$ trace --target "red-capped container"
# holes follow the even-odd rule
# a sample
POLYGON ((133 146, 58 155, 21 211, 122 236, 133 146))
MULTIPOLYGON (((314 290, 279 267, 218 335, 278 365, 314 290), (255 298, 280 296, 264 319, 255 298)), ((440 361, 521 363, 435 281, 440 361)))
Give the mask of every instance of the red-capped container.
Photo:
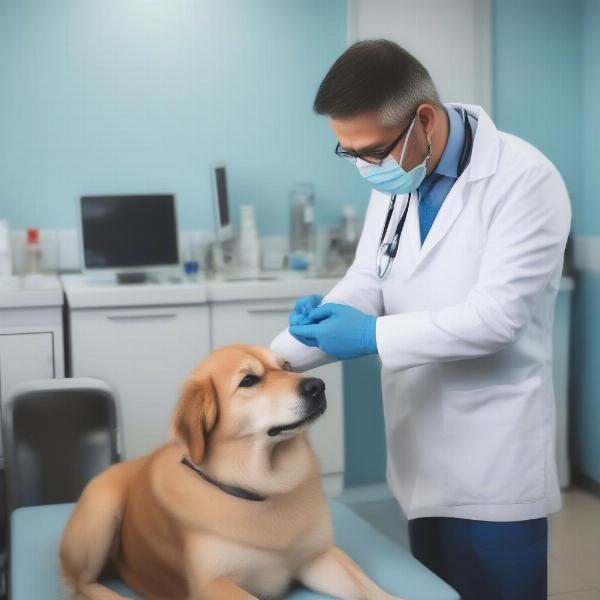
POLYGON ((42 269, 42 252, 40 242, 39 229, 35 228, 27 229, 25 252, 25 257, 24 274, 28 275, 33 274, 41 273, 42 269))
POLYGON ((32 245, 38 245, 39 243, 39 229, 35 228, 29 228, 31 229, 27 229, 27 244, 32 245))

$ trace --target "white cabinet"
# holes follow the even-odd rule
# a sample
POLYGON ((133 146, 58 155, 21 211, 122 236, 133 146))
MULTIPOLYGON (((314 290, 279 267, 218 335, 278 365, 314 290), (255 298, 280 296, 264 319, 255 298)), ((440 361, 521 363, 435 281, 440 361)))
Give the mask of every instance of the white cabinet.
MULTIPOLYGON (((0 334, 0 397, 3 403, 8 397, 9 391, 17 384, 31 380, 53 378, 55 374, 52 332, 38 332, 36 333, 22 333, 0 334)), ((2 439, 0 430, 0 455, 3 456, 2 439)))
MULTIPOLYGON (((36 379, 59 378, 64 376, 63 337, 62 313, 63 297, 59 282, 56 278, 48 277, 42 280, 37 288, 27 288, 23 286, 23 280, 16 277, 0 286, 0 404, 5 402, 11 389, 17 384, 36 379)), ((0 465, 3 465, 1 439, 0 429, 0 465)))
POLYGON ((72 374, 76 377, 85 376, 101 378, 112 386, 118 396, 123 458, 133 458, 153 450, 168 439, 171 416, 177 400, 182 382, 199 360, 209 352, 209 329, 208 308, 204 306, 160 306, 151 308, 103 309, 72 310, 70 322, 72 346, 72 374))
MULTIPOLYGON (((210 302, 212 349, 228 344, 245 343, 268 346, 274 337, 287 326, 287 319, 295 298, 262 300, 210 302)), ((325 380, 328 407, 323 416, 312 425, 309 433, 313 447, 319 458, 323 482, 326 492, 332 495, 341 492, 343 482, 344 460, 343 404, 342 363, 333 363, 310 371, 309 374, 325 380)))
POLYGON ((54 358, 52 332, 39 332, 37 333, 24 333, 0 334, 0 394, 2 398, 7 398, 9 392, 16 384, 34 379, 45 379, 54 377, 54 358))
MULTIPOLYGON (((36 288, 24 288, 22 279, 15 277, 4 281, 0 287, 0 410, 8 397, 10 390, 17 384, 36 379, 59 378, 64 377, 63 331, 62 315, 63 295, 57 278, 45 277, 36 288)), ((0 427, 0 524, 4 527, 7 519, 4 497, 4 454, 0 427)), ((0 542, 0 552, 4 549, 0 542)))
POLYGON ((63 277, 69 309, 71 375, 75 377, 95 377, 105 381, 113 388, 118 400, 121 452, 124 459, 137 457, 154 449, 168 440, 171 417, 183 382, 193 368, 210 350, 209 312, 204 288, 200 285, 130 286, 114 286, 88 284, 74 277, 63 277))

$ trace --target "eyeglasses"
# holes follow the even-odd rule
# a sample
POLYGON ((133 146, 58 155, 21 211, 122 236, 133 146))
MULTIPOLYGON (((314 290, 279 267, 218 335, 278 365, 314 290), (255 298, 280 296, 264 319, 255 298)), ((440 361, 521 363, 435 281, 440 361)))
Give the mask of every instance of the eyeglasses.
POLYGON ((335 149, 335 154, 351 162, 355 163, 359 159, 363 160, 372 164, 380 165, 396 146, 409 129, 412 121, 407 126, 393 142, 384 149, 364 152, 357 152, 344 149, 338 141, 338 143, 335 149))

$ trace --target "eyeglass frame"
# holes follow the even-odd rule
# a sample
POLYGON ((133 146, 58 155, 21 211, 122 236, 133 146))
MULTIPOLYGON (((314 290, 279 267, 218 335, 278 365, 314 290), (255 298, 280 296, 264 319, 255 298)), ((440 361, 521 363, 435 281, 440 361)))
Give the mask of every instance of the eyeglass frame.
POLYGON ((359 153, 343 149, 343 148, 338 140, 335 150, 335 154, 341 158, 355 163, 359 159, 363 160, 372 164, 380 164, 394 149, 410 128, 412 123, 412 119, 411 121, 394 141, 382 150, 373 152, 365 152, 359 153), (364 157, 370 157, 378 162, 374 163, 366 158, 364 157))

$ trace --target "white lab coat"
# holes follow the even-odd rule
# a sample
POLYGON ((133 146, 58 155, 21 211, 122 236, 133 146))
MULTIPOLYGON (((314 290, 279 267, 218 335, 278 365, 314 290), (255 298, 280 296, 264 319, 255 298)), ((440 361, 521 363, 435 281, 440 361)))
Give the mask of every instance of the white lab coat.
MULTIPOLYGON (((411 203, 395 261, 387 278, 382 281, 375 276, 376 255, 390 197, 375 190, 372 194, 355 260, 344 277, 323 300, 351 305, 364 312, 377 315, 377 345, 382 364, 382 384, 388 456, 386 479, 408 518, 439 516, 498 521, 512 521, 542 517, 561 508, 555 461, 555 411, 552 374, 552 333, 554 306, 560 282, 564 250, 570 226, 571 212, 566 187, 557 169, 536 149, 517 137, 498 131, 482 107, 463 105, 478 120, 470 164, 449 192, 422 247, 420 241, 417 201, 411 203)), ((318 349, 305 347, 285 330, 272 343, 272 348, 287 359, 296 370, 303 370, 333 360, 318 349)), ((399 198, 388 232, 391 239, 406 199, 399 198)))

